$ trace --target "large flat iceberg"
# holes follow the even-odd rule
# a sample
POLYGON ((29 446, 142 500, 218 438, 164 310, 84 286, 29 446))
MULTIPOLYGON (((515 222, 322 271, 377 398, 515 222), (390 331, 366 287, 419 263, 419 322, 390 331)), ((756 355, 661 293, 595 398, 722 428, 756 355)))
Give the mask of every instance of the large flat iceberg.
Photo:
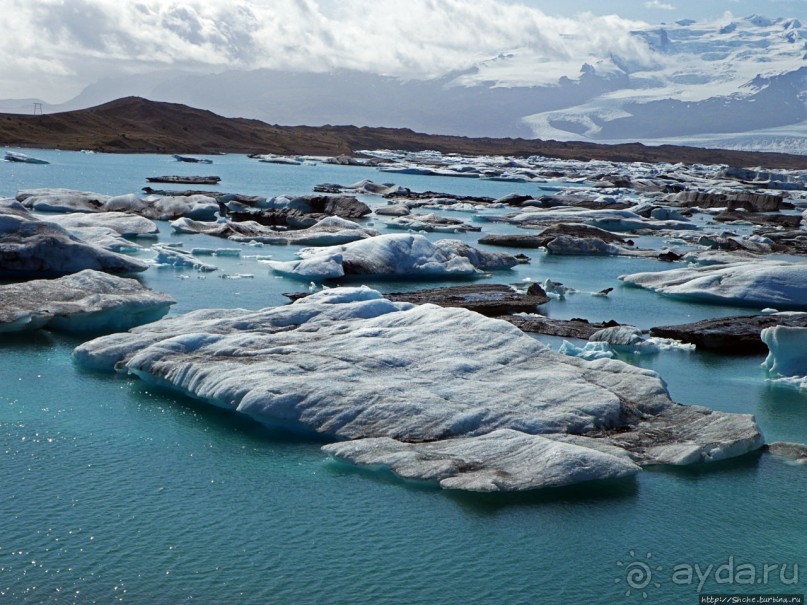
POLYGON ((330 216, 322 219, 307 229, 279 231, 253 221, 201 222, 185 218, 180 218, 170 224, 177 233, 202 233, 213 236, 222 237, 238 242, 257 242, 273 245, 283 245, 330 246, 343 244, 378 235, 376 231, 363 227, 352 221, 335 216, 330 216))
POLYGON ((0 275, 15 277, 64 275, 87 269, 99 270, 114 273, 129 273, 145 271, 149 266, 136 259, 110 251, 80 239, 58 224, 37 219, 15 202, 3 201, 0 205, 0 275))
POLYGON ((43 328, 71 332, 108 332, 124 330, 159 319, 164 316, 175 302, 172 296, 150 290, 133 279, 123 278, 92 270, 85 270, 73 275, 50 280, 36 280, 20 283, 0 286, 0 332, 16 332, 43 328))
MULTIPOLYGON (((290 305, 260 310, 205 310, 174 317, 83 344, 74 351, 76 361, 91 368, 126 372, 217 406, 243 413, 266 424, 337 440, 385 438, 404 444, 444 443, 433 448, 365 445, 335 446, 327 451, 340 457, 389 466, 389 448, 412 461, 424 460, 421 471, 400 472, 407 477, 435 478, 431 453, 451 459, 458 447, 466 456, 479 455, 476 466, 490 470, 471 480, 466 489, 522 489, 630 474, 630 464, 681 464, 717 460, 754 450, 764 443, 752 417, 678 405, 670 400, 663 381, 653 372, 610 359, 588 362, 555 353, 505 321, 491 319, 464 309, 391 302, 368 288, 335 288, 317 292, 290 305), (503 465, 513 476, 497 487, 490 474, 503 465), (558 446, 519 435, 536 436, 572 444, 575 448, 558 446), (451 440, 484 437, 495 441, 456 443, 451 440), (577 467, 585 458, 594 465, 589 473, 577 467), (615 460, 577 449, 587 448, 613 456, 615 460), (504 459, 523 449, 528 448, 511 463, 504 459), (504 428, 519 434, 489 435, 504 428), (556 479, 562 468, 569 480, 556 479)), ((462 480, 450 480, 451 486, 462 487, 462 480)))
POLYGON ((646 272, 619 276, 621 280, 629 284, 645 288, 671 297, 699 302, 717 303, 757 308, 772 307, 785 310, 807 309, 807 262, 797 263, 772 260, 755 260, 751 262, 740 262, 723 265, 684 268, 658 272, 646 272))

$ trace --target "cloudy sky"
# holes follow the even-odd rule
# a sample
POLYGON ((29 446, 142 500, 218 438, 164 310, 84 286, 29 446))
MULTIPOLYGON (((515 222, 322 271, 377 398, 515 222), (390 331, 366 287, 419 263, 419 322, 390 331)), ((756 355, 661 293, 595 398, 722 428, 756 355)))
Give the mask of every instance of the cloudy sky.
POLYGON ((582 64, 588 56, 607 56, 610 51, 641 61, 646 50, 629 33, 644 23, 656 24, 685 18, 726 20, 752 14, 807 18, 807 0, 496 0, 0 0, 0 98, 39 98, 52 103, 64 102, 79 93, 85 86, 106 77, 129 74, 143 76, 156 70, 177 69, 204 72, 266 68, 313 71, 350 68, 406 78, 424 78, 467 67, 509 49, 528 49, 532 55, 550 60, 566 59, 582 64))

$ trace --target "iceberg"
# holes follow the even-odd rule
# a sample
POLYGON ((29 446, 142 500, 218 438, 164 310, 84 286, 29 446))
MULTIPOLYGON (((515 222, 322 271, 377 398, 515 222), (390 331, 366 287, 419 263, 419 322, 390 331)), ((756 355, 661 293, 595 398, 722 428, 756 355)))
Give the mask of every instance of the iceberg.
POLYGON ((5 160, 9 162, 13 162, 46 165, 50 163, 48 161, 32 157, 25 154, 14 152, 6 152, 5 156, 5 160))
POLYGON ((309 228, 297 230, 277 231, 254 221, 202 222, 184 218, 177 219, 170 224, 177 233, 200 233, 220 237, 224 237, 237 242, 256 242, 273 245, 285 245, 330 246, 344 244, 378 235, 376 231, 363 227, 352 221, 335 216, 331 216, 321 219, 309 228))
POLYGON ((158 253, 153 261, 156 265, 169 266, 180 268, 191 268, 198 271, 205 272, 211 272, 219 270, 217 266, 202 262, 189 253, 183 252, 167 246, 161 245, 156 245, 152 248, 158 253))
POLYGON ((150 290, 133 279, 123 278, 92 270, 84 270, 76 274, 51 280, 38 280, 0 286, 0 333, 18 332, 43 328, 69 332, 108 332, 124 330, 160 319, 176 301, 169 295, 150 290))
POLYGON ((640 329, 627 325, 622 325, 601 329, 590 336, 588 345, 597 344, 603 344, 618 352, 640 354, 653 354, 668 350, 692 351, 696 348, 694 344, 682 342, 674 339, 657 337, 647 337, 640 329))
POLYGON ((506 492, 563 486, 596 480, 617 479, 634 475, 640 471, 640 467, 624 455, 624 451, 614 447, 615 453, 610 453, 537 435, 529 435, 513 430, 501 429, 479 437, 451 439, 421 444, 404 443, 390 438, 363 439, 332 444, 322 447, 323 451, 336 459, 362 465, 387 468, 404 479, 436 481, 442 488, 479 492, 506 492))
POLYGON ((198 220, 213 220, 219 210, 219 204, 215 198, 205 195, 151 195, 144 199, 132 194, 113 196, 90 192, 85 192, 61 188, 20 189, 15 198, 26 207, 38 212, 69 213, 93 213, 116 212, 134 213, 153 220, 172 220, 183 216, 198 220))
POLYGON ((40 212, 57 212, 70 213, 77 212, 90 213, 101 212, 104 204, 110 197, 105 195, 91 192, 84 192, 61 188, 38 188, 17 191, 16 199, 29 209, 40 212))
POLYGON ((807 377, 807 328, 778 325, 763 329, 761 333, 761 339, 769 349, 769 353, 762 365, 772 376, 787 377, 807 377))
POLYGON ((587 342, 582 348, 566 340, 565 339, 558 349, 558 352, 562 354, 583 359, 590 361, 598 359, 614 359, 616 355, 609 344, 605 342, 587 342))
POLYGON ((738 262, 727 264, 684 268, 658 272, 648 272, 623 275, 618 278, 626 283, 648 289, 670 297, 697 302, 716 303, 756 308, 773 307, 778 309, 795 310, 807 308, 807 262, 795 263, 772 260, 756 260, 752 262, 738 262))
POLYGON ((113 212, 109 211, 96 214, 77 213, 57 214, 48 217, 47 221, 59 224, 70 231, 81 228, 94 228, 101 227, 110 229, 127 238, 151 237, 157 237, 159 230, 154 222, 141 216, 120 212, 113 212))
POLYGON ((72 274, 87 268, 114 273, 129 273, 145 271, 149 265, 135 259, 109 251, 80 239, 58 224, 37 219, 17 202, 0 202, 0 275, 15 277, 26 276, 50 276, 72 274))
POLYGON ((691 464, 736 456, 761 447, 763 440, 752 416, 732 414, 672 402, 658 374, 614 360, 587 361, 559 355, 508 323, 463 309, 393 302, 365 287, 324 289, 286 306, 260 310, 218 309, 192 312, 84 343, 73 351, 77 363, 94 369, 122 372, 255 419, 268 425, 339 441, 385 438, 390 441, 329 445, 325 452, 361 463, 394 465, 387 454, 411 460, 419 470, 400 472, 408 477, 449 481, 443 486, 467 489, 523 489, 631 474, 634 464, 691 464), (447 474, 435 474, 433 456, 445 459, 447 474), (593 452, 551 444, 532 436, 573 444, 593 452), (611 453, 615 459, 597 456, 596 452, 611 453), (491 478, 498 473, 503 478, 500 484, 491 478), (465 474, 475 467, 480 474, 465 474))
POLYGON ((214 219, 219 210, 219 204, 215 198, 197 194, 185 196, 150 196, 145 199, 147 205, 142 212, 143 216, 156 220, 168 221, 183 217, 199 221, 209 221, 214 219))
POLYGON ((411 214, 393 219, 388 222, 387 226, 391 228, 430 232, 458 233, 475 231, 481 231, 481 228, 466 223, 460 220, 443 217, 433 213, 428 214, 411 214))
POLYGON ((575 207, 560 207, 547 210, 541 209, 532 209, 502 217, 479 217, 492 221, 512 223, 523 227, 540 226, 552 223, 581 223, 614 232, 625 232, 645 229, 656 230, 691 230, 698 229, 697 225, 688 221, 676 220, 660 220, 648 219, 628 210, 602 209, 585 210, 575 207))
POLYGON ((547 252, 558 255, 576 255, 599 256, 614 256, 626 253, 625 249, 596 238, 579 238, 563 235, 554 239, 546 244, 547 252))
POLYGON ((489 270, 509 269, 517 264, 517 258, 507 254, 487 252, 475 248, 458 240, 442 240, 432 242, 422 235, 410 234, 391 234, 377 236, 340 246, 321 248, 304 248, 298 253, 302 260, 294 261, 262 261, 277 273, 307 280, 336 279, 351 275, 439 277, 471 277, 489 270))

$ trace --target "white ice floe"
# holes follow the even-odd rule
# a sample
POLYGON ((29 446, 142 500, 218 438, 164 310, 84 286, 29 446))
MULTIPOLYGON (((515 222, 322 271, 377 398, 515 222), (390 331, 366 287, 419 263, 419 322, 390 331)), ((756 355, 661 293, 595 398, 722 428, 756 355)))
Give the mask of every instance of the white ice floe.
POLYGON ((576 345, 568 341, 564 340, 560 346, 558 352, 565 355, 573 357, 577 357, 588 361, 592 361, 598 359, 612 359, 617 356, 608 343, 602 342, 588 342, 582 347, 576 345))
POLYGON ((340 246, 303 249, 298 253, 302 260, 294 261, 264 261, 274 272, 307 280, 336 279, 347 275, 408 276, 428 277, 455 276, 473 276, 489 270, 509 269, 518 263, 512 255, 482 251, 458 240, 441 240, 434 242, 419 234, 387 234, 340 246))
POLYGON ((70 234, 90 244, 106 250, 118 253, 135 253, 144 250, 142 246, 122 236, 113 229, 105 227, 71 227, 69 230, 70 234))
POLYGON ((674 350, 691 351, 695 350, 695 345, 683 343, 677 340, 646 336, 637 328, 630 326, 617 326, 596 331, 584 346, 580 347, 568 341, 564 341, 558 350, 559 353, 587 360, 614 358, 618 353, 640 355, 654 354, 667 350, 674 350))
POLYGON ((404 479, 436 481, 443 488, 478 492, 513 491, 563 486, 595 480, 622 478, 636 474, 641 469, 630 458, 536 435, 530 435, 513 430, 501 429, 479 437, 461 438, 418 444, 406 443, 385 437, 341 442, 325 446, 322 450, 335 458, 357 464, 387 468, 404 479))
POLYGON ((113 230, 124 237, 133 238, 146 237, 150 238, 157 237, 159 230, 154 222, 144 217, 122 212, 79 213, 55 214, 44 219, 58 224, 69 230, 101 227, 113 230))
POLYGON ((252 221, 203 222, 182 218, 175 220, 170 224, 177 233, 200 233, 220 237, 224 237, 236 242, 282 245, 328 246, 344 244, 378 235, 376 231, 362 226, 352 221, 336 216, 330 216, 322 219, 309 228, 297 230, 279 231, 252 221))
POLYGON ((16 199, 29 209, 40 212, 69 213, 79 212, 84 213, 93 213, 103 211, 103 206, 110 196, 92 192, 85 192, 61 188, 40 188, 36 189, 27 189, 18 191, 16 199))
POLYGON ((459 220, 447 218, 433 213, 428 214, 410 214, 393 219, 387 222, 387 227, 398 229, 405 229, 415 231, 437 232, 444 233, 459 233, 475 231, 481 231, 480 227, 474 226, 459 220))
POLYGON ((752 417, 674 404, 658 374, 614 360, 585 361, 557 354, 508 323, 462 309, 391 302, 367 287, 325 289, 285 306, 260 310, 220 309, 193 312, 85 343, 73 352, 81 365, 133 374, 143 380, 293 431, 315 433, 337 440, 385 437, 414 447, 383 441, 383 448, 367 442, 328 447, 331 454, 367 465, 387 465, 408 478, 438 479, 446 487, 481 490, 526 489, 629 474, 636 469, 626 463, 628 456, 635 464, 681 464, 717 460, 755 450, 764 442, 752 417), (528 437, 536 435, 579 447, 565 448, 528 437), (436 458, 445 460, 445 472, 435 470, 436 458), (460 441, 456 438, 474 438, 482 441, 460 441))
POLYGON ((589 339, 589 344, 599 343, 606 344, 616 352, 640 354, 653 354, 667 350, 674 350, 691 351, 695 350, 695 345, 678 341, 673 339, 646 336, 641 330, 632 326, 622 325, 602 329, 594 333, 589 339))
POLYGON ((41 212, 66 213, 93 213, 116 212, 137 214, 149 219, 158 220, 172 220, 183 216, 198 220, 213 220, 219 210, 218 202, 212 197, 204 195, 174 196, 151 195, 144 198, 131 194, 116 196, 58 188, 20 190, 15 198, 27 208, 41 212))
POLYGON ((542 288, 550 298, 555 298, 559 300, 564 300, 567 295, 578 293, 578 290, 547 278, 542 284, 542 288))
POLYGON ((782 309, 798 309, 807 308, 807 263, 795 263, 771 260, 759 260, 752 262, 741 262, 723 265, 684 268, 658 272, 649 272, 623 275, 618 278, 629 284, 652 290, 664 295, 685 300, 762 308, 770 305, 782 309))
POLYGON ((240 257, 241 253, 241 249, 237 248, 193 248, 190 253, 195 256, 206 256, 229 257, 240 257))
POLYGON ((589 224, 608 231, 621 232, 647 229, 652 230, 688 230, 697 229, 697 225, 688 221, 674 220, 661 220, 647 219, 629 210, 603 209, 588 210, 575 207, 560 207, 549 209, 543 209, 535 208, 503 217, 487 217, 488 220, 508 222, 522 226, 541 225, 561 222, 589 224))
POLYGON ((768 347, 769 353, 762 365, 767 371, 771 377, 791 383, 803 388, 807 387, 807 328, 783 326, 775 326, 761 330, 761 339, 768 347))
MULTIPOLYGON (((13 276, 45 276, 70 274, 86 269, 92 269, 115 273, 128 273, 145 271, 149 266, 141 261, 108 250, 80 239, 58 224, 37 219, 16 202, 3 201, 0 205, 0 275, 13 276)), ((107 232, 100 234, 93 232, 94 236, 103 235, 121 243, 120 239, 107 232)))
POLYGON ((159 230, 155 223, 145 217, 118 212, 103 212, 99 213, 80 213, 50 214, 43 220, 61 225, 76 237, 110 251, 124 253, 137 252, 143 248, 131 239, 145 237, 151 238, 156 237, 159 230))
POLYGON ((154 321, 165 315, 175 300, 169 295, 149 290, 134 279, 122 278, 91 270, 86 270, 72 275, 51 280, 38 280, 0 286, 0 332, 16 332, 43 328, 72 332, 93 332, 126 330, 135 326, 154 321))
POLYGON ((152 262, 159 266, 171 266, 179 268, 191 268, 198 271, 207 272, 217 271, 218 267, 201 261, 194 257, 192 254, 162 245, 156 245, 152 248, 158 253, 152 262))
POLYGON ((203 195, 177 196, 159 196, 153 195, 145 198, 147 206, 141 213, 148 218, 168 221, 183 217, 199 221, 209 221, 214 220, 219 210, 218 202, 214 198, 203 195))

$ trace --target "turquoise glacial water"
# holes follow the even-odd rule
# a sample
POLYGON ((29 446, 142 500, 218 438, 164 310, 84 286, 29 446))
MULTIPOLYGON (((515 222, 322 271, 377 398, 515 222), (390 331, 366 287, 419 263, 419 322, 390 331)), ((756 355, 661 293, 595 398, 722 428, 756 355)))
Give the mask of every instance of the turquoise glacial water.
MULTIPOLYGON (((45 332, 1 339, 0 361, 0 603, 147 603, 366 604, 698 603, 698 580, 673 582, 673 570, 713 567, 701 589, 705 593, 803 594, 807 585, 807 468, 761 453, 701 468, 644 471, 636 480, 511 496, 456 494, 325 461, 316 442, 272 431, 246 419, 120 376, 95 374, 74 366, 69 354, 80 340, 45 332), (785 566, 754 587, 739 583, 748 577, 726 572, 730 565, 752 564, 761 581, 764 564, 785 566), (627 585, 626 567, 633 562, 649 563, 653 577, 643 591, 627 585)), ((656 356, 624 358, 661 373, 676 401, 755 415, 768 440, 807 441, 807 395, 765 382, 760 357, 729 358, 703 353, 666 352, 656 356)), ((533 253, 533 262, 486 278, 503 284, 551 278, 583 291, 544 309, 552 316, 629 321, 645 327, 751 310, 687 304, 617 284, 617 274, 670 267, 653 260, 555 258, 533 253), (607 300, 584 293, 615 286, 607 300)), ((536 185, 390 175, 363 168, 258 164, 241 156, 221 156, 212 165, 190 168, 224 177, 221 190, 263 194, 306 193, 318 182, 350 183, 365 178, 395 182, 418 189, 496 196, 515 191, 536 192, 536 185)), ((283 292, 308 288, 307 284, 273 276, 249 254, 293 258, 296 247, 243 248, 243 258, 207 258, 227 273, 253 273, 254 279, 224 280, 212 274, 153 268, 141 276, 145 284, 172 293, 178 300, 174 314, 196 308, 234 306, 253 308, 284 303, 283 292)), ((162 156, 118 156, 33 150, 30 154, 53 161, 49 167, 0 163, 0 195, 13 195, 18 187, 61 186, 112 194, 138 191, 144 176, 175 173, 186 168, 162 156)), ((174 236, 162 225, 161 241, 182 241, 186 247, 236 247, 229 243, 200 236, 174 236)), ((424 286, 422 282, 367 282, 387 291, 424 286)), ((484 229, 507 233, 511 227, 484 224, 484 229)), ((477 233, 460 237, 475 242, 477 233)))

